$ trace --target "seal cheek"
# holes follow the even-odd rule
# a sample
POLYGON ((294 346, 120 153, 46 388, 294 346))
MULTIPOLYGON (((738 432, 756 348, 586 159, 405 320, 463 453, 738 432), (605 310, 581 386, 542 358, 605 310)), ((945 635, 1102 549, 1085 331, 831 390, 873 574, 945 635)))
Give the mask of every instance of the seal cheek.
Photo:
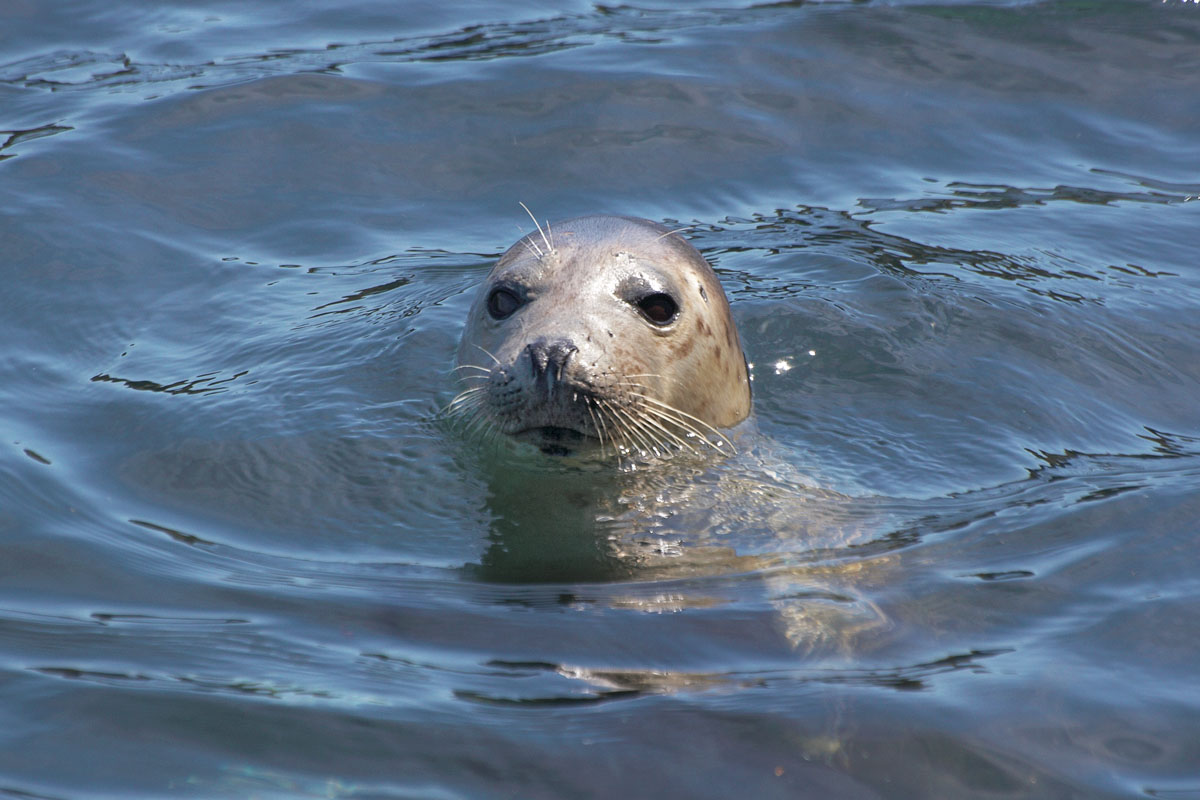
POLYGON ((691 336, 686 336, 675 342, 673 349, 674 356, 681 360, 687 357, 693 350, 695 342, 695 338, 691 336))

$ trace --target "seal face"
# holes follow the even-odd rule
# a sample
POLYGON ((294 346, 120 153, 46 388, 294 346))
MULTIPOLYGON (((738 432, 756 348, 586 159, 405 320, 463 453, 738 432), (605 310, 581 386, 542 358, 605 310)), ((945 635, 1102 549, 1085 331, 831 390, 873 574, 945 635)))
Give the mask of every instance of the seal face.
POLYGON ((479 289, 458 349, 458 371, 467 388, 453 400, 447 410, 478 425, 531 441, 547 452, 559 453, 590 444, 622 454, 662 455, 676 449, 729 448, 729 441, 715 429, 735 425, 748 415, 751 403, 750 382, 738 334, 719 280, 699 252, 681 237, 654 222, 630 217, 586 216, 559 222, 524 237, 503 254, 479 289))

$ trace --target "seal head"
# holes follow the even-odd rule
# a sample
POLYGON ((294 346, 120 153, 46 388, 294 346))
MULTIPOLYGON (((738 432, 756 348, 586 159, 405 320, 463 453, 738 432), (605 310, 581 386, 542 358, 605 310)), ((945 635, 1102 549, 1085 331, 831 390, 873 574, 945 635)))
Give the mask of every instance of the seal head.
POLYGON ((727 448, 730 443, 717 429, 735 425, 749 415, 751 396, 747 367, 725 294, 712 268, 689 242, 655 222, 629 217, 585 216, 549 225, 523 238, 502 255, 478 291, 457 353, 458 371, 467 388, 452 401, 448 410, 486 428, 531 441, 551 453, 563 452, 591 443, 626 454, 662 455, 676 449, 727 448))

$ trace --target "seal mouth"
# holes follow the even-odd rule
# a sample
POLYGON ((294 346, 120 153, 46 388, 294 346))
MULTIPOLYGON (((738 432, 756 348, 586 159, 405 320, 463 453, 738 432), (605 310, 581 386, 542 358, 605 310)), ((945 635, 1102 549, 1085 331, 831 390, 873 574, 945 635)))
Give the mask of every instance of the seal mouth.
POLYGON ((584 447, 593 442, 597 441, 596 437, 572 428, 553 426, 537 426, 517 432, 515 436, 537 446, 544 454, 562 456, 571 455, 574 449, 584 447))

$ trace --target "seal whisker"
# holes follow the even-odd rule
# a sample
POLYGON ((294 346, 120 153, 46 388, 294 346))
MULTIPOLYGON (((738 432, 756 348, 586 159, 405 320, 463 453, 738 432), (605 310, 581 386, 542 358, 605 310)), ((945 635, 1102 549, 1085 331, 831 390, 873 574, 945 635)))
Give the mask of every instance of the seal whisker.
POLYGON ((618 410, 610 400, 601 400, 603 408, 620 440, 620 444, 623 448, 627 449, 633 446, 630 439, 630 435, 627 422, 618 415, 618 410))
POLYGON ((473 387, 457 395, 442 411, 443 416, 469 435, 487 441, 494 440, 501 432, 486 403, 485 387, 473 387))
POLYGON ((669 231, 662 234, 658 237, 657 241, 682 232, 694 229, 698 226, 694 224, 669 231))
POLYGON ((441 412, 444 417, 463 421, 465 425, 471 417, 484 412, 484 398, 478 387, 459 394, 444 407, 441 412))
POLYGON ((466 432, 489 444, 493 443, 502 432, 494 418, 480 398, 480 402, 471 405, 464 410, 464 418, 461 423, 466 432))
MULTIPOLYGON (((457 377, 458 383, 466 385, 468 389, 481 390, 485 389, 488 382, 488 375, 467 375, 457 377)), ((467 389, 462 390, 467 392, 467 389)))
POLYGON ((605 455, 605 436, 603 427, 594 410, 591 398, 585 398, 585 405, 592 423, 593 429, 596 433, 600 443, 601 453, 602 459, 605 455))
POLYGON ((628 423, 617 416, 615 409, 610 409, 611 418, 614 424, 619 426, 621 437, 621 445, 618 451, 618 461, 622 467, 631 462, 637 455, 645 452, 645 445, 639 443, 636 434, 628 423))
POLYGON ((638 419, 631 414, 627 409, 618 406, 614 409, 617 414, 623 417, 628 425, 627 429, 633 439, 637 440, 644 451, 655 456, 660 456, 659 450, 656 446, 656 441, 654 437, 640 425, 638 419))
MULTIPOLYGON (((634 394, 638 398, 655 406, 665 418, 669 418, 677 424, 696 433, 701 433, 701 428, 719 438, 723 444, 729 447, 731 451, 736 452, 736 449, 726 435, 705 421, 648 395, 634 394)), ((700 436, 707 442, 718 449, 706 436, 700 436)))
MULTIPOLYGON (((653 391, 652 387, 639 381, 627 380, 619 380, 615 385, 629 392, 634 395, 641 393, 648 393, 653 391)), ((647 377, 660 377, 655 375, 651 375, 647 377)))
MULTIPOLYGON (((643 434, 639 439, 644 447, 647 439, 661 446, 666 446, 669 441, 673 441, 681 447, 693 453, 699 453, 693 444, 672 430, 668 425, 673 426, 702 440, 709 446, 719 450, 720 448, 708 441, 704 431, 687 419, 691 415, 677 416, 684 413, 667 404, 659 402, 658 406, 639 403, 634 409, 636 416, 626 414, 622 426, 631 436, 635 429, 643 434)), ((628 396, 640 400, 654 400, 642 393, 648 389, 640 383, 624 380, 615 384, 629 391, 628 396)), ((657 447, 650 447, 658 455, 657 447)))
POLYGON ((480 365, 470 364, 461 364, 455 367, 454 367, 452 371, 456 371, 468 369, 474 369, 490 375, 491 369, 480 365))
POLYGON ((660 412, 642 407, 644 425, 651 426, 661 432, 663 445, 673 442, 679 449, 684 449, 693 454, 698 454, 699 451, 692 442, 672 429, 671 425, 686 432, 696 432, 684 426, 679 425, 678 421, 665 416, 660 412))
POLYGON ((536 243, 528 239, 523 239, 522 242, 529 251, 533 254, 536 259, 540 261, 544 255, 536 243))
MULTIPOLYGON (((613 456, 621 468, 624 464, 624 453, 627 448, 622 442, 622 438, 619 434, 619 430, 608 430, 608 423, 604 422, 607 416, 610 422, 615 422, 607 411, 600 406, 602 401, 596 400, 596 417, 601 429, 606 432, 606 436, 611 446, 613 456)), ((605 455, 602 444, 602 457, 605 455)))
POLYGON ((636 447, 631 440, 628 424, 617 415, 617 410, 611 401, 598 398, 598 402, 603 414, 607 416, 614 429, 614 443, 626 450, 636 447))
POLYGON ((488 445, 494 445, 501 437, 504 433, 501 428, 492 421, 489 416, 487 423, 485 430, 485 440, 488 445))
POLYGON ((477 395, 485 390, 487 388, 482 385, 475 385, 467 388, 458 393, 450 402, 451 406, 469 397, 477 395))
POLYGON ((612 446, 614 454, 620 462, 622 456, 622 448, 627 447, 623 442, 623 435, 612 414, 607 408, 607 402, 594 398, 595 406, 598 420, 602 429, 612 446), (614 430, 609 430, 610 422, 613 426, 614 430))
POLYGON ((702 442, 707 446, 720 452, 724 452, 723 447, 727 446, 731 452, 736 453, 736 450, 730 441, 719 431, 714 431, 710 428, 704 427, 699 427, 690 420, 676 416, 665 410, 659 410, 655 412, 659 419, 671 424, 702 442), (710 438, 709 433, 717 438, 710 438))
POLYGON ((471 343, 476 347, 488 356, 495 362, 496 366, 503 367, 503 363, 492 353, 481 345, 475 343, 471 343))
MULTIPOLYGON (((546 248, 548 253, 553 253, 554 249, 551 239, 548 237, 546 232, 536 218, 525 204, 519 201, 520 205, 527 213, 534 222, 546 248)), ((549 223, 547 223, 547 228, 549 227, 549 223)))
MULTIPOLYGON (((656 410, 644 408, 640 410, 646 415, 640 419, 644 425, 651 425, 656 429, 660 431, 668 438, 694 454, 698 452, 696 448, 689 442, 668 428, 663 421, 669 422, 678 426, 677 422, 666 417, 656 410)), ((666 439, 662 440, 665 444, 666 439)))
POLYGON ((485 408, 479 403, 474 403, 455 411, 451 419, 469 435, 482 438, 493 431, 495 426, 485 408))
POLYGON ((654 431, 646 425, 643 417, 633 415, 628 409, 621 409, 630 421, 630 429, 636 433, 640 441, 644 443, 645 448, 644 452, 655 457, 661 457, 665 454, 662 449, 662 440, 656 436, 654 431))
POLYGON ((661 454, 658 447, 665 448, 668 442, 668 437, 674 436, 654 417, 653 410, 640 406, 628 409, 622 409, 629 419, 631 427, 642 433, 644 437, 652 443, 652 450, 656 456, 661 454))
POLYGON ((664 457, 667 453, 669 449, 667 441, 652 427, 648 423, 648 418, 639 416, 633 419, 633 424, 643 435, 650 443, 650 453, 659 458, 664 457))
POLYGON ((463 428, 473 435, 480 436, 487 433, 489 425, 489 419, 481 407, 472 408, 469 414, 462 421, 463 428))
POLYGON ((691 441, 701 442, 706 446, 721 451, 720 445, 716 445, 705 436, 703 431, 698 429, 686 421, 672 417, 662 412, 655 412, 655 419, 665 426, 671 426, 681 432, 681 436, 688 444, 688 449, 694 452, 699 452, 692 446, 691 441))
POLYGON ((453 412, 458 410, 470 403, 479 403, 482 399, 479 395, 484 387, 471 387, 456 395, 443 409, 444 412, 453 412))

